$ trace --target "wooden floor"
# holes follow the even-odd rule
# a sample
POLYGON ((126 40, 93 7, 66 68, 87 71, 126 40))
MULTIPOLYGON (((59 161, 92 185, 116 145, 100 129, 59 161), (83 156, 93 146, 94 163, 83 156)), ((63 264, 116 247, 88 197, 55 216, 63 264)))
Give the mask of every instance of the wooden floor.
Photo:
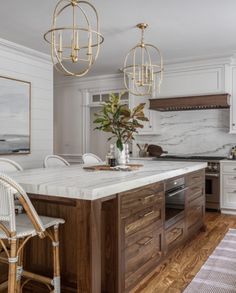
POLYGON ((143 283, 132 292, 139 293, 179 293, 183 291, 193 278, 221 240, 229 228, 236 228, 236 216, 221 215, 221 214, 214 212, 208 212, 206 215, 207 232, 200 232, 184 245, 178 249, 174 251, 168 261, 167 261, 150 276, 147 277, 143 283))

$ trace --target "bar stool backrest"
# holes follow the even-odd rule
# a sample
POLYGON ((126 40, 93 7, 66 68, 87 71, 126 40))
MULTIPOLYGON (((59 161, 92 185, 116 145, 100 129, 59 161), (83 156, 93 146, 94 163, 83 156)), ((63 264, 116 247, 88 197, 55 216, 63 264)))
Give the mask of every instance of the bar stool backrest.
POLYGON ((69 166, 70 166, 69 162, 67 161, 63 158, 59 156, 55 155, 50 155, 46 156, 46 157, 44 161, 44 168, 56 167, 69 166))
POLYGON ((19 164, 14 161, 10 160, 11 159, 0 158, 0 172, 7 173, 18 171, 23 171, 23 169, 19 164))
POLYGON ((101 163, 103 162, 99 157, 94 154, 90 153, 85 153, 82 157, 83 163, 86 164, 92 164, 101 163))
POLYGON ((6 174, 0 173, 0 228, 7 234, 11 235, 15 233, 16 229, 16 220, 15 213, 14 196, 16 195, 23 207, 32 224, 40 237, 43 237, 45 229, 37 213, 28 196, 21 186, 8 176, 6 174))

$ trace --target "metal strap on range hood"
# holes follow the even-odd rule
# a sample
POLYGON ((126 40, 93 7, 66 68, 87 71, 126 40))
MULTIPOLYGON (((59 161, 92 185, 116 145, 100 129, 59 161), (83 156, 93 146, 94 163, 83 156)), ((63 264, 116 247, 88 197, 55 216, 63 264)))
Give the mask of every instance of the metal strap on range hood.
POLYGON ((229 108, 230 106, 230 95, 226 93, 226 94, 205 95, 197 96, 180 97, 172 98, 168 98, 150 99, 150 108, 151 110, 162 111, 183 111, 194 110, 217 109, 222 109, 229 108))

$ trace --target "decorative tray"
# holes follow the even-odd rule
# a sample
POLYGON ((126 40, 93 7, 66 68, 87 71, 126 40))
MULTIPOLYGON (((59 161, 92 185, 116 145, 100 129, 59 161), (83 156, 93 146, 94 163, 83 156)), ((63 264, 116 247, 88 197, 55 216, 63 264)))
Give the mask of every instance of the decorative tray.
POLYGON ((86 170, 99 171, 132 171, 137 170, 144 165, 140 164, 127 164, 125 165, 120 165, 113 167, 111 167, 107 165, 102 165, 86 166, 82 168, 86 170))

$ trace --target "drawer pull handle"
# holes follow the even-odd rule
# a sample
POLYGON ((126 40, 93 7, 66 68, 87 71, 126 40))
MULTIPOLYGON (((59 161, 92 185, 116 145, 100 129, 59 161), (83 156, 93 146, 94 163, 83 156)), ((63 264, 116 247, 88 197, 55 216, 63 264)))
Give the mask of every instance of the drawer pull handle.
POLYGON ((209 177, 219 177, 219 174, 208 173, 204 174, 209 177))
POLYGON ((192 191, 197 190, 201 190, 202 187, 196 186, 198 187, 195 187, 191 188, 192 191))
POLYGON ((193 179, 193 180, 202 178, 200 176, 196 176, 191 178, 193 179))
POLYGON ((147 213, 142 217, 147 217, 153 214, 154 214, 154 210, 151 210, 153 211, 147 213))
POLYGON ((147 200, 152 198, 156 195, 154 194, 147 196, 144 198, 143 197, 143 201, 147 201, 147 200))
POLYGON ((144 240, 148 237, 145 237, 146 238, 144 238, 136 243, 139 245, 145 246, 152 242, 153 238, 154 237, 149 237, 148 236, 149 239, 144 242, 142 241, 144 240))
POLYGON ((231 192, 228 193, 236 193, 236 190, 235 190, 231 192))

